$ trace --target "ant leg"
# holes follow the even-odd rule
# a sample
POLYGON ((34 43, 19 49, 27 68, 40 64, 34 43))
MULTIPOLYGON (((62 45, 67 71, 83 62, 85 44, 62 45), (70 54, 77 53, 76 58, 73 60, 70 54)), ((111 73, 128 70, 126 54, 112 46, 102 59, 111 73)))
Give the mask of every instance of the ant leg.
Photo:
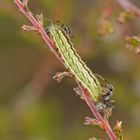
POLYGON ((106 104, 103 103, 103 102, 100 102, 96 103, 96 109, 99 111, 103 111, 104 108, 106 108, 106 104))

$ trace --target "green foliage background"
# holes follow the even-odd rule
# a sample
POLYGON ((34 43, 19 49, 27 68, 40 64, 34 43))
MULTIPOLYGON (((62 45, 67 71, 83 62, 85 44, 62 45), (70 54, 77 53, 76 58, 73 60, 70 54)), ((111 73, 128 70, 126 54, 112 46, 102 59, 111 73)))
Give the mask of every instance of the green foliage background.
MULTIPOLYGON (((25 33, 21 31, 22 24, 31 24, 18 10, 11 0, 0 0, 0 139, 3 140, 87 140, 89 137, 96 136, 104 140, 109 139, 104 132, 97 127, 85 126, 83 123, 86 116, 92 116, 91 112, 84 102, 75 95, 72 88, 76 86, 74 80, 67 78, 63 80, 60 84, 56 83, 52 78, 55 72, 66 70, 55 57, 44 43, 39 35, 33 32, 31 33, 25 33)), ((75 47, 82 58, 93 71, 101 75, 113 84, 115 89, 114 91, 115 107, 110 121, 112 126, 114 125, 116 120, 122 120, 125 140, 139 140, 140 138, 140 85, 140 56, 135 54, 125 48, 124 35, 127 32, 133 34, 139 34, 140 30, 139 25, 140 21, 137 17, 132 19, 123 25, 118 24, 116 21, 117 16, 122 10, 116 3, 112 1, 78 0, 30 0, 29 6, 33 13, 38 14, 43 13, 45 19, 45 26, 50 25, 50 19, 59 20, 63 23, 70 25, 74 31, 75 37, 73 40, 75 47), (102 9, 107 4, 112 6, 114 8, 110 19, 113 23, 115 32, 109 35, 101 36, 97 33, 100 27, 99 22, 102 16, 102 9)), ((134 1, 139 5, 140 5, 139 1, 134 1)))

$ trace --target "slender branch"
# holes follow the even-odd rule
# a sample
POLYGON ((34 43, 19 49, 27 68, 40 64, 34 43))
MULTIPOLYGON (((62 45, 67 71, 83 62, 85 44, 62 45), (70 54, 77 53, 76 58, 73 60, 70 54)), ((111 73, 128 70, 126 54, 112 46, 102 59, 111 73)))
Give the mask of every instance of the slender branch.
MULTIPOLYGON (((62 63, 63 63, 63 61, 60 56, 58 52, 55 51, 55 45, 53 41, 49 38, 44 29, 40 23, 38 21, 33 15, 25 6, 20 0, 14 0, 14 2, 18 7, 23 14, 28 18, 34 27, 39 33, 51 50, 62 63)), ((84 98, 87 104, 91 110, 97 120, 97 121, 101 122, 103 127, 110 138, 112 140, 117 140, 117 139, 111 128, 106 120, 105 121, 97 110, 95 104, 94 106, 93 100, 92 102, 88 96, 87 97, 88 93, 87 92, 82 85, 80 85, 81 89, 82 89, 84 94, 84 98)))
POLYGON ((103 128, 106 132, 110 138, 112 140, 117 140, 117 139, 109 124, 106 120, 105 121, 97 110, 95 105, 92 100, 91 100, 89 96, 87 96, 88 94, 87 90, 80 84, 79 85, 81 88, 83 92, 84 99, 87 104, 94 115, 96 119, 100 122, 101 122, 103 128))
POLYGON ((123 9, 127 11, 131 11, 135 13, 136 15, 136 16, 140 17, 140 8, 139 8, 131 2, 128 0, 115 0, 123 9))
POLYGON ((28 18, 34 27, 39 33, 44 40, 47 45, 48 45, 51 50, 61 62, 62 62, 61 58, 60 58, 58 53, 56 52, 54 48, 55 46, 54 47, 54 42, 49 38, 44 29, 42 26, 33 15, 28 9, 26 9, 24 4, 19 0, 14 0, 14 2, 18 7, 21 12, 28 18))

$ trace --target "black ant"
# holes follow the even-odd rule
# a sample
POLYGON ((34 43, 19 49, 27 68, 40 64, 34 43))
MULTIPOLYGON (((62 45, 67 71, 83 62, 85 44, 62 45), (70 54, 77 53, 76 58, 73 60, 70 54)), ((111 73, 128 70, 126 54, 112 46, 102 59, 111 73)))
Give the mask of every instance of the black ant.
POLYGON ((96 105, 97 110, 101 111, 107 108, 110 109, 112 109, 114 106, 114 100, 110 100, 111 97, 113 93, 114 88, 113 87, 108 81, 99 75, 97 74, 94 75, 97 76, 105 82, 105 84, 101 84, 102 88, 102 90, 99 100, 98 104, 97 102, 96 105))

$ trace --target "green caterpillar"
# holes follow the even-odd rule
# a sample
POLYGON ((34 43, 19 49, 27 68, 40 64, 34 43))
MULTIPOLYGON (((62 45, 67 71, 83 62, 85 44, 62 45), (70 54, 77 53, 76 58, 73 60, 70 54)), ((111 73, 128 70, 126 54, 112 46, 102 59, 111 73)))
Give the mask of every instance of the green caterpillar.
POLYGON ((96 77, 83 61, 82 61, 80 57, 77 53, 73 46, 73 45, 70 39, 70 32, 67 27, 66 29, 64 26, 65 25, 54 24, 50 24, 52 25, 47 28, 46 32, 53 41, 54 41, 56 49, 60 55, 61 58, 65 65, 65 66, 74 76, 76 80, 77 81, 81 83, 88 92, 91 98, 94 102, 98 102, 101 94, 102 88, 97 78, 96 77))

